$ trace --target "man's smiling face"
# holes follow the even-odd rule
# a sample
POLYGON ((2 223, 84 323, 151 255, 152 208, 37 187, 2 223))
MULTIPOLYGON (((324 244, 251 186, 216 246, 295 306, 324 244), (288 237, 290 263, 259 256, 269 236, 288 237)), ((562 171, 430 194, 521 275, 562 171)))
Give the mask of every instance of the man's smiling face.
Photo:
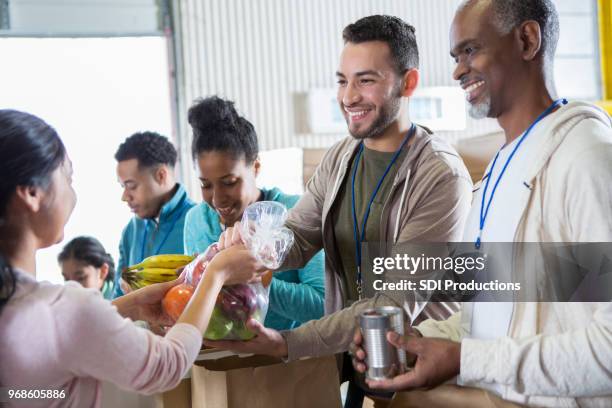
POLYGON ((516 52, 513 31, 502 35, 495 24, 495 17, 489 1, 481 1, 465 7, 457 13, 452 23, 450 33, 450 41, 451 55, 457 64, 453 74, 454 79, 459 81, 461 86, 466 91, 466 99, 470 105, 469 113, 473 118, 498 117, 511 105, 515 94, 520 91, 520 85, 512 81, 518 77, 517 70, 522 62, 520 55, 516 52))
POLYGON ((337 99, 348 126, 350 134, 356 139, 375 138, 383 133, 399 115, 401 100, 401 79, 396 71, 388 44, 381 41, 368 41, 361 43, 347 43, 342 52, 337 73, 338 87, 337 99))

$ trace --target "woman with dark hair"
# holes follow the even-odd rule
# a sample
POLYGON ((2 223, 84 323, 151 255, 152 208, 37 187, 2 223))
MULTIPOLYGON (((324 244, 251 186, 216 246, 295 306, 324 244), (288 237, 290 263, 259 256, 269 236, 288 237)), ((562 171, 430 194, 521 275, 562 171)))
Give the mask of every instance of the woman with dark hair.
POLYGON ((107 253, 105 249, 99 241, 92 237, 82 236, 73 239, 64 247, 58 257, 58 261, 61 267, 63 276, 66 281, 75 281, 81 284, 85 288, 93 288, 101 291, 104 298, 109 300, 113 299, 115 267, 113 259, 111 255, 107 253))
POLYGON ((254 277, 241 271, 255 269, 258 263, 244 246, 235 251, 222 251, 211 261, 190 302, 174 326, 162 338, 133 324, 129 320, 143 320, 160 325, 173 324, 162 311, 161 300, 169 289, 178 284, 181 280, 149 286, 108 302, 96 291, 85 290, 78 284, 57 285, 36 281, 36 251, 61 241, 64 227, 76 203, 75 193, 71 185, 72 168, 63 144, 54 129, 38 118, 29 114, 11 110, 0 110, 0 242, 0 385, 12 389, 56 390, 54 399, 29 399, 28 407, 58 406, 81 407, 100 406, 101 381, 109 381, 124 389, 149 395, 174 388, 190 368, 200 349, 203 334, 208 324, 218 294, 223 284, 242 283, 254 277))
MULTIPOLYGON (((237 113, 232 102, 213 96, 196 102, 189 110, 188 119, 193 131, 192 155, 198 166, 203 202, 189 211, 185 219, 184 246, 187 254, 199 253, 218 240, 223 230, 240 220, 246 207, 257 201, 277 201, 290 208, 297 203, 299 196, 285 194, 277 188, 268 189, 256 187, 256 179, 261 165, 258 155, 258 139, 253 125, 237 113)), ((263 325, 279 330, 294 328, 307 321, 320 318, 324 310, 324 261, 323 252, 319 252, 303 269, 275 272, 270 287, 270 305, 263 325)))

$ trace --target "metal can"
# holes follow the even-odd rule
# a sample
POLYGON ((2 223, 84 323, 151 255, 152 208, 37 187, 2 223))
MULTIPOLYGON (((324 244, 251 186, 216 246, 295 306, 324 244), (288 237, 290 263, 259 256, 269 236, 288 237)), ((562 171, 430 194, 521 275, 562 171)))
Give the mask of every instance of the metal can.
POLYGON ((366 375, 368 379, 377 380, 391 378, 406 371, 406 352, 402 349, 398 349, 387 341, 386 336, 389 331, 393 331, 401 335, 404 335, 404 322, 402 309, 391 306, 386 306, 365 310, 360 316, 360 326, 363 339, 363 346, 366 353, 366 360, 368 368, 366 375))

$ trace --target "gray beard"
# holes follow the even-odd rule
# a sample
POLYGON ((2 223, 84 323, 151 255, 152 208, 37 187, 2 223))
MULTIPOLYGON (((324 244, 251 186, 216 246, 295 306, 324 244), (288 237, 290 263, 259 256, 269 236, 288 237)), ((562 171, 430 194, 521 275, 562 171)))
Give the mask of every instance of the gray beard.
POLYGON ((488 95, 484 101, 477 104, 470 104, 469 109, 469 114, 472 118, 477 119, 482 119, 488 117, 491 109, 491 99, 488 95))

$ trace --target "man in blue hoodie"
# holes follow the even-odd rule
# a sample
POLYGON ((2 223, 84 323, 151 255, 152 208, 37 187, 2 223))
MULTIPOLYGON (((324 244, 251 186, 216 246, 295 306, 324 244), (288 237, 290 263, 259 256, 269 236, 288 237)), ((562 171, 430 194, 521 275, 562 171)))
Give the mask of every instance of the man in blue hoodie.
POLYGON ((185 217, 189 209, 195 205, 188 197, 184 188, 176 181, 174 169, 177 159, 177 151, 167 138, 153 132, 142 132, 130 136, 120 146, 115 155, 117 162, 117 173, 119 181, 124 190, 122 198, 135 215, 124 229, 122 234, 117 272, 115 276, 115 297, 124 294, 120 284, 121 275, 124 268, 140 262, 148 256, 160 254, 180 254, 184 253, 183 242, 183 232, 185 217))

